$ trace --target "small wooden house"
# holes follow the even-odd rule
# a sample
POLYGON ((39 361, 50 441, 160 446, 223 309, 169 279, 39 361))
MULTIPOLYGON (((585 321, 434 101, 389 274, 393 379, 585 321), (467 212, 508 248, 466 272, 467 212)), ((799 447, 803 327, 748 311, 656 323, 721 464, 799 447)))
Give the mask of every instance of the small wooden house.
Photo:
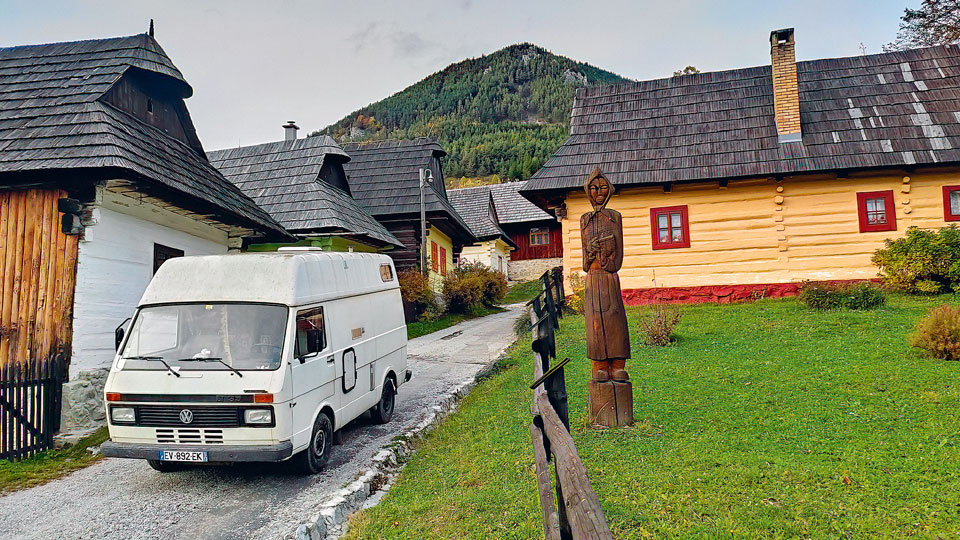
POLYGON ((440 159, 446 154, 435 140, 425 138, 410 140, 393 140, 365 143, 347 143, 342 146, 351 159, 344 166, 352 195, 373 217, 402 242, 403 247, 388 251, 398 269, 420 268, 421 246, 420 191, 420 170, 430 171, 434 180, 423 189, 426 214, 427 232, 423 245, 427 246, 427 269, 434 288, 438 291, 444 275, 453 268, 463 246, 475 243, 476 239, 463 219, 448 201, 440 159))
POLYGON ((58 355, 71 358, 70 374, 109 366, 114 354, 114 329, 130 317, 153 273, 167 258, 184 255, 222 253, 239 248, 251 239, 291 239, 281 226, 217 171, 206 158, 184 102, 193 90, 153 37, 143 34, 129 37, 41 45, 0 48, 0 314, 0 364, 43 359, 58 355))
MULTIPOLYGON (((284 126, 290 136, 283 141, 209 152, 208 156, 212 164, 226 177, 289 231, 300 239, 295 245, 313 246, 332 251, 378 251, 404 245, 388 231, 354 200, 343 167, 350 158, 334 140, 327 136, 296 138, 296 127, 293 123, 284 126)), ((279 244, 250 245, 249 251, 275 250, 279 244)))
POLYGON ((902 236, 907 227, 937 228, 960 220, 960 49, 955 45, 870 55, 795 62, 793 29, 773 31, 770 37, 771 65, 580 89, 571 113, 571 136, 532 178, 521 193, 561 216, 565 272, 582 270, 579 216, 591 209, 582 187, 587 176, 598 167, 617 187, 609 206, 624 215, 624 261, 620 275, 626 301, 640 304, 656 297, 681 301, 726 301, 760 295, 773 296, 794 293, 802 280, 860 280, 878 277, 870 259, 886 239, 902 236))
POLYGON ((510 257, 510 253, 516 246, 505 231, 500 228, 496 209, 488 186, 450 190, 447 194, 452 205, 464 219, 477 239, 476 243, 463 247, 459 262, 479 262, 507 276, 510 257))

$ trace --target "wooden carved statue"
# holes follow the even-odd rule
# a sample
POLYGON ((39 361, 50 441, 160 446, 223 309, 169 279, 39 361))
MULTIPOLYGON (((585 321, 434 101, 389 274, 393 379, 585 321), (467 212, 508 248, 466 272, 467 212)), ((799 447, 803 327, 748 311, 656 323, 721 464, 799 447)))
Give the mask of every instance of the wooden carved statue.
POLYGON ((583 269, 586 273, 584 307, 588 356, 592 361, 592 377, 590 385, 590 410, 594 423, 610 427, 632 424, 632 389, 626 369, 626 361, 630 356, 629 334, 618 274, 623 262, 623 230, 621 213, 606 207, 614 192, 614 186, 597 168, 586 180, 585 189, 593 210, 582 215, 580 220, 583 257, 583 269))

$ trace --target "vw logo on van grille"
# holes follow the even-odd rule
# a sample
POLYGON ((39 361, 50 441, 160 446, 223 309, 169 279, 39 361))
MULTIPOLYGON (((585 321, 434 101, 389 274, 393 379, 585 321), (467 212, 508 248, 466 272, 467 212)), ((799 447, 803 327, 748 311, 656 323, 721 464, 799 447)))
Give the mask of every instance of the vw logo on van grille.
POLYGON ((194 416, 193 412, 188 409, 184 409, 179 412, 179 417, 182 423, 189 424, 193 422, 194 416))

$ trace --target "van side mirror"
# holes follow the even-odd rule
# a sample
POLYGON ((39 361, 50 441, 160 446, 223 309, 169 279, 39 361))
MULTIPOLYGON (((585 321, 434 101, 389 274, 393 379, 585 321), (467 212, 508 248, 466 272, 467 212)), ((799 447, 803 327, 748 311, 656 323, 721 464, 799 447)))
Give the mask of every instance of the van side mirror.
POLYGON ((124 325, 132 319, 128 316, 115 330, 115 350, 118 351, 120 346, 122 343, 125 334, 124 325))

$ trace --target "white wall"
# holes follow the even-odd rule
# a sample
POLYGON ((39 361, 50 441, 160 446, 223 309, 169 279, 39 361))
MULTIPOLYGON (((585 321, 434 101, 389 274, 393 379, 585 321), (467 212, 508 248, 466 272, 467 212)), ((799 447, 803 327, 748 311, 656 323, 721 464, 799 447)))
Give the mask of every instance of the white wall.
POLYGON ((98 195, 99 202, 93 213, 93 222, 86 227, 79 248, 73 319, 73 348, 70 373, 72 379, 81 371, 109 366, 114 356, 114 329, 132 314, 153 273, 154 243, 182 250, 188 255, 225 253, 228 249, 227 233, 212 226, 174 213, 154 205, 138 203, 135 199, 102 191, 98 195))
POLYGON ((482 242, 463 247, 460 256, 460 260, 466 262, 473 262, 477 261, 495 270, 500 271, 506 275, 508 270, 510 247, 503 240, 496 239, 482 242))

